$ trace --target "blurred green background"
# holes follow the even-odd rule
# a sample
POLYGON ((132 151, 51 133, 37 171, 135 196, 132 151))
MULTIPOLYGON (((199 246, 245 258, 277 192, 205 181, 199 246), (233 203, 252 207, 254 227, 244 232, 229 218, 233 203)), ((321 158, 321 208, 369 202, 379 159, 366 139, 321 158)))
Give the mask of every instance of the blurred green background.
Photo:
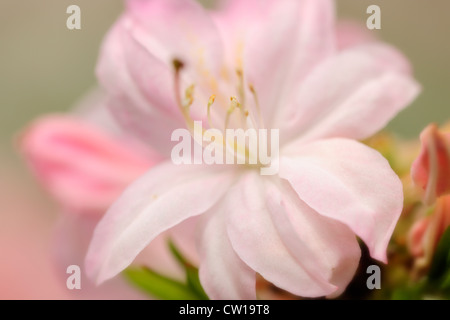
MULTIPOLYGON (((122 0, 0 0, 0 255, 9 257, 0 263, 0 297, 39 298, 60 297, 61 292, 56 289, 46 296, 39 290, 51 287, 49 280, 42 273, 44 269, 51 275, 49 262, 37 263, 35 258, 47 251, 53 222, 58 210, 25 169, 13 147, 14 136, 35 117, 50 112, 66 111, 96 83, 94 70, 102 38, 123 9, 122 0), (70 31, 66 27, 66 8, 72 4, 80 5, 82 12, 82 29, 70 31), (23 279, 22 284, 5 285, 5 280, 23 279), (11 274, 14 270, 21 273, 19 279, 11 274), (40 271, 25 267, 29 264, 38 267, 40 271), (19 243, 19 249, 10 246, 11 242, 19 243), (11 253, 24 252, 15 257, 11 253)), ((372 4, 380 5, 382 12, 382 29, 374 32, 382 39, 396 46, 408 56, 414 66, 416 78, 423 86, 423 92, 410 108, 401 113, 388 128, 404 137, 414 138, 430 122, 442 123, 450 119, 450 43, 449 39, 450 25, 450 0, 337 0, 339 17, 366 23, 366 8, 372 4)), ((210 4, 213 0, 204 0, 210 4)))

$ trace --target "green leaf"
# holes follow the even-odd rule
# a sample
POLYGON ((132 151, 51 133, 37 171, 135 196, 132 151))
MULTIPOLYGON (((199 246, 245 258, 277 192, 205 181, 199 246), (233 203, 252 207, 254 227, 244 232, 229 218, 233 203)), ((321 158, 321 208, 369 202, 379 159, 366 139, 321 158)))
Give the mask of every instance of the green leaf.
POLYGON ((198 295, 201 300, 207 300, 209 299, 202 286, 199 278, 198 269, 185 257, 183 255, 172 241, 169 241, 169 247, 172 254, 175 258, 181 265, 184 269, 186 273, 187 283, 188 287, 192 290, 198 295))
POLYGON ((428 275, 430 280, 433 281, 439 280, 440 278, 444 277, 445 273, 450 270, 450 227, 446 229, 446 230, 441 238, 432 261, 430 270, 428 275))
POLYGON ((167 300, 198 300, 203 298, 185 284, 159 274, 147 268, 129 268, 124 271, 126 277, 135 285, 155 298, 167 300))
POLYGON ((425 281, 421 281, 419 282, 406 284, 406 285, 399 288, 396 288, 392 293, 391 299, 394 300, 419 300, 423 299, 425 291, 426 291, 426 285, 427 285, 425 281))
POLYGON ((200 282, 198 269, 193 267, 187 267, 186 269, 186 273, 188 285, 200 298, 202 300, 209 300, 209 298, 205 292, 200 282))
POLYGON ((450 290, 450 270, 449 270, 446 275, 447 276, 443 277, 443 282, 442 280, 441 288, 445 290, 450 290))
POLYGON ((169 240, 168 244, 171 252, 175 259, 180 263, 183 268, 185 268, 188 266, 192 266, 192 265, 181 253, 176 246, 172 240, 169 240))

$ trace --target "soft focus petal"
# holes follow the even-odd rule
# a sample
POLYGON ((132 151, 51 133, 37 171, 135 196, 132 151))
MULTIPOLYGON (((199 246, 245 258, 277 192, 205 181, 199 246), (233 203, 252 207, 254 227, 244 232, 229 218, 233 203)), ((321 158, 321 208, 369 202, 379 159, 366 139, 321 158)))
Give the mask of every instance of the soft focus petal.
POLYGON ((32 123, 22 136, 21 143, 22 150, 35 173, 52 194, 67 208, 83 212, 93 212, 105 210, 125 188, 132 181, 152 166, 155 162, 130 141, 107 134, 85 122, 74 117, 54 115, 41 118, 32 123))
POLYGON ((177 111, 173 86, 173 70, 159 61, 150 54, 133 38, 125 26, 128 18, 122 17, 111 30, 104 41, 96 71, 100 83, 108 94, 107 106, 111 109, 113 116, 126 132, 134 135, 142 141, 149 144, 163 155, 168 155, 172 146, 169 144, 171 132, 182 125, 181 115, 177 111), (138 79, 134 79, 131 74, 128 65, 147 70, 138 79), (144 90, 140 85, 144 86, 142 76, 148 81, 144 90), (134 57, 129 55, 133 52, 135 53, 134 57))
POLYGON ((320 65, 300 86, 295 98, 287 113, 281 114, 281 122, 277 122, 284 133, 282 137, 284 141, 295 138, 310 141, 323 138, 338 137, 357 139, 363 139, 372 135, 382 128, 400 111, 410 103, 416 97, 420 90, 419 86, 410 75, 410 68, 406 60, 393 48, 380 44, 368 44, 359 46, 353 49, 344 51, 320 65))
POLYGON ((358 266, 361 253, 355 234, 346 226, 335 220, 323 217, 312 209, 302 201, 288 183, 285 181, 277 186, 273 186, 267 192, 272 196, 268 198, 268 207, 275 225, 281 238, 288 249, 310 272, 320 276, 321 278, 337 287, 337 291, 333 293, 334 298, 344 291, 354 275, 358 266))
POLYGON ((176 128, 185 127, 176 98, 176 94, 183 96, 186 88, 192 84, 196 85, 195 102, 190 111, 193 118, 199 118, 206 113, 206 106, 209 96, 217 92, 217 83, 214 79, 218 76, 223 65, 222 41, 214 23, 207 13, 196 1, 160 0, 145 1, 141 0, 129 0, 127 4, 127 12, 116 24, 105 40, 97 68, 97 74, 100 82, 111 96, 110 104, 118 121, 126 129, 148 142, 161 153, 166 154, 171 150, 170 133, 176 128), (175 92, 175 78, 174 59, 183 62, 184 67, 181 71, 179 92, 175 92))
POLYGON ((203 213, 213 206, 222 196, 229 186, 234 175, 215 171, 212 167, 205 167, 200 165, 184 166, 177 166, 170 163, 165 163, 151 170, 130 186, 114 204, 97 226, 86 259, 86 267, 89 276, 98 282, 102 282, 113 277, 126 268, 145 247, 156 237, 163 232, 189 218, 203 213))
POLYGON ((200 76, 202 71, 214 73, 220 72, 223 52, 223 45, 217 28, 207 11, 196 0, 127 0, 127 7, 129 15, 134 22, 141 27, 142 34, 135 33, 136 36, 142 36, 142 44, 157 58, 171 67, 174 57, 186 63, 186 69, 194 71, 200 76))
POLYGON ((54 268, 61 282, 64 283, 68 276, 66 271, 68 266, 73 265, 77 265, 81 267, 81 290, 76 290, 70 291, 74 298, 83 299, 145 299, 144 295, 134 288, 123 278, 117 278, 110 282, 97 287, 91 280, 87 278, 83 268, 83 261, 94 229, 99 219, 99 216, 82 216, 70 214, 64 214, 57 225, 56 231, 53 243, 54 259, 54 268))
POLYGON ((435 124, 432 124, 423 130, 420 137, 421 141, 421 150, 420 154, 411 167, 411 173, 414 183, 425 190, 424 201, 428 204, 433 204, 438 196, 445 194, 450 193, 450 133, 441 132, 435 124))
POLYGON ((414 257, 416 258, 415 263, 415 267, 419 269, 424 269, 430 266, 436 249, 446 229, 450 227, 450 195, 448 195, 438 199, 434 209, 430 215, 416 222, 410 231, 409 236, 409 248, 414 257))
POLYGON ((73 113, 76 116, 91 124, 100 128, 106 132, 114 134, 126 134, 121 129, 113 118, 107 107, 108 98, 106 92, 102 88, 96 87, 90 90, 84 95, 74 104, 73 113))
POLYGON ((408 243, 409 249, 413 256, 420 257, 424 255, 424 237, 429 226, 430 222, 430 216, 420 220, 415 223, 409 232, 408 243))
POLYGON ((360 24, 349 20, 342 21, 338 21, 336 25, 336 44, 338 50, 342 50, 350 48, 354 46, 366 43, 374 42, 376 39, 373 32, 368 29, 364 24, 360 24))
POLYGON ((309 206, 322 215, 342 222, 351 228, 368 246, 372 257, 386 263, 386 248, 403 207, 403 197, 402 184, 385 159, 377 152, 355 141, 337 138, 312 143, 300 146, 291 146, 294 151, 290 157, 283 157, 280 161, 280 176, 289 181, 302 200, 306 202, 309 206))
POLYGON ((230 202, 235 204, 233 209, 229 211, 228 233, 233 247, 244 262, 267 280, 280 288, 300 296, 315 297, 329 295, 335 291, 336 287, 323 280, 317 272, 311 272, 305 268, 303 260, 299 261, 288 249, 283 242, 272 220, 266 204, 266 197, 272 196, 266 193, 264 182, 258 174, 253 172, 246 175, 230 192, 230 202))
POLYGON ((202 235, 200 239, 201 262, 199 272, 201 282, 210 299, 223 299, 227 300, 232 299, 247 299, 256 300, 256 294, 255 288, 256 284, 256 273, 246 265, 237 255, 232 247, 226 231, 226 222, 225 218, 229 207, 225 204, 214 207, 211 211, 211 215, 206 217, 207 221, 203 227, 202 235))
POLYGON ((304 0, 300 1, 282 0, 266 1, 261 14, 259 24, 248 27, 252 30, 245 41, 245 46, 243 50, 243 68, 247 82, 252 84, 256 92, 265 124, 269 127, 272 122, 273 115, 287 104, 298 83, 321 61, 328 57, 334 50, 334 11, 333 2, 328 0, 304 0))

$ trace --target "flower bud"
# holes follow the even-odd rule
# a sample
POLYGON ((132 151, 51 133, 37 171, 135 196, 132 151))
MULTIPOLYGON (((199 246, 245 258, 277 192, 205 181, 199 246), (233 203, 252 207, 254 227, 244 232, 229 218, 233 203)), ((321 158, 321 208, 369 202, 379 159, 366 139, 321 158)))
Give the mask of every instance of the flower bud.
POLYGON ((450 195, 439 198, 435 207, 430 215, 416 222, 410 231, 409 236, 409 250, 416 259, 416 266, 419 270, 429 266, 432 260, 434 253, 439 242, 446 229, 450 226, 450 195))
POLYGON ((30 166, 40 181, 53 196, 67 209, 72 209, 78 212, 88 213, 99 212, 103 213, 120 194, 128 184, 145 172, 155 163, 131 142, 102 131, 81 120, 72 117, 55 115, 41 118, 32 123, 21 136, 20 146, 30 166))
POLYGON ((423 130, 420 137, 421 141, 421 151, 419 156, 414 162, 411 169, 412 178, 415 184, 425 190, 424 198, 424 202, 429 205, 434 203, 439 196, 450 193, 450 133, 445 133, 439 130, 435 124, 432 124, 423 130))

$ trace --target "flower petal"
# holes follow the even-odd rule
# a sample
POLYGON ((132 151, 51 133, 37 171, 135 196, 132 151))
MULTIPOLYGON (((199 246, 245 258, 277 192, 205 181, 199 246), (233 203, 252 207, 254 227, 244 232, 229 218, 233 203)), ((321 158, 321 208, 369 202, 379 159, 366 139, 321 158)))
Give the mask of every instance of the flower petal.
POLYGON ((387 263, 386 252, 387 246, 403 207, 403 197, 402 184, 385 159, 377 152, 357 142, 350 140, 337 138, 312 143, 300 146, 292 145, 290 150, 295 150, 290 157, 285 156, 280 161, 280 177, 288 180, 301 199, 316 211, 326 217, 338 220, 351 228, 369 246, 372 257, 387 263))
POLYGON ((336 286, 338 290, 331 295, 335 297, 342 293, 352 279, 358 266, 361 253, 355 234, 346 226, 338 221, 321 216, 301 200, 289 184, 285 181, 277 186, 272 186, 268 192, 271 196, 268 202, 268 207, 275 225, 282 240, 288 249, 297 260, 302 262, 305 268, 322 279, 336 286))
POLYGON ((86 259, 86 268, 89 276, 99 283, 113 277, 126 268, 145 247, 156 237, 163 232, 191 217, 204 213, 216 203, 226 191, 233 179, 233 175, 228 172, 214 170, 212 166, 192 165, 177 166, 170 163, 165 163, 154 168, 130 186, 114 204, 97 226, 86 259))
POLYGON ((159 161, 150 157, 131 141, 101 131, 82 120, 73 117, 58 115, 53 115, 41 118, 35 121, 22 136, 21 147, 35 173, 52 194, 67 208, 83 212, 98 212, 103 213, 109 206, 133 180, 159 161))
POLYGON ((420 91, 420 87, 410 75, 410 68, 406 60, 393 48, 380 44, 365 44, 349 50, 345 50, 333 58, 328 60, 315 69, 300 86, 296 97, 286 113, 282 114, 277 122, 283 130, 282 140, 299 139, 306 141, 311 141, 323 138, 338 137, 357 139, 367 138, 385 126, 396 114, 413 101, 420 91))
POLYGON ((344 20, 342 21, 338 21, 336 25, 336 41, 337 49, 340 50, 348 49, 357 45, 368 43, 376 41, 376 36, 363 24, 357 23, 353 21, 349 20, 344 20))
POLYGON ((222 66, 223 44, 218 30, 209 14, 196 0, 127 0, 127 8, 131 18, 142 28, 142 43, 156 58, 168 65, 172 66, 172 62, 174 58, 184 61, 188 70, 192 68, 200 68, 194 71, 203 70, 218 73, 222 66))
POLYGON ((107 36, 102 46, 100 57, 96 70, 97 77, 108 95, 106 102, 108 108, 112 110, 112 114, 118 123, 124 130, 146 143, 150 143, 157 151, 164 155, 169 155, 171 150, 170 135, 172 131, 183 126, 181 117, 177 110, 173 86, 173 71, 148 53, 132 38, 130 33, 125 26, 129 18, 123 17, 116 23, 107 36), (147 70, 138 79, 134 79, 128 67, 132 66, 147 70), (147 82, 145 90, 141 85, 143 85, 144 77, 147 82), (133 51, 135 56, 129 56, 133 51))
POLYGON ((321 61, 329 56, 334 50, 334 9, 333 2, 328 0, 305 0, 299 1, 278 0, 274 1, 267 1, 261 13, 259 24, 249 27, 251 31, 244 43, 243 62, 243 68, 248 83, 252 84, 258 97, 263 118, 267 128, 272 124, 273 115, 288 104, 297 84, 321 61))
POLYGON ((438 197, 450 193, 450 134, 439 130, 436 124, 431 124, 421 132, 420 136, 421 144, 421 150, 419 155, 411 167, 411 176, 415 184, 425 190, 424 195, 424 202, 429 205, 433 204, 438 197))
MULTIPOLYGON (((67 279, 67 266, 74 265, 82 266, 85 255, 94 229, 101 216, 94 216, 92 215, 86 216, 75 215, 69 212, 62 215, 56 227, 55 234, 52 244, 53 257, 52 257, 54 270, 58 275, 60 280, 67 279)), ((124 279, 119 277, 110 282, 97 286, 85 276, 84 270, 82 269, 81 276, 82 290, 72 290, 75 299, 107 299, 111 300, 122 299, 146 299, 145 295, 134 288, 124 279)))
POLYGON ((211 215, 206 217, 207 221, 203 227, 202 236, 200 240, 201 262, 199 272, 201 282, 210 299, 222 299, 226 300, 233 299, 239 299, 256 300, 256 273, 246 265, 237 255, 231 245, 226 229, 226 221, 225 216, 228 210, 227 205, 223 202, 211 209, 211 215))
POLYGON ((262 178, 255 172, 250 172, 230 191, 229 201, 235 205, 229 213, 228 232, 231 243, 236 252, 245 263, 275 285, 294 294, 309 297, 316 297, 328 295, 334 292, 336 288, 305 268, 302 261, 298 261, 286 247, 277 231, 266 206, 265 198, 271 195, 266 193, 262 178))
POLYGON ((97 75, 102 86, 106 88, 110 97, 110 105, 119 123, 140 138, 151 143, 153 147, 163 154, 168 155, 171 149, 170 132, 185 125, 176 97, 177 93, 183 97, 185 89, 193 83, 196 88, 194 98, 195 103, 190 109, 191 116, 195 119, 206 115, 206 107, 209 96, 214 93, 217 85, 215 81, 223 65, 223 52, 221 38, 212 20, 207 13, 196 1, 158 0, 145 1, 139 0, 128 0, 127 11, 119 20, 109 33, 103 45, 97 69, 97 75), (184 66, 180 73, 180 92, 175 91, 175 75, 174 60, 182 61, 184 66))

